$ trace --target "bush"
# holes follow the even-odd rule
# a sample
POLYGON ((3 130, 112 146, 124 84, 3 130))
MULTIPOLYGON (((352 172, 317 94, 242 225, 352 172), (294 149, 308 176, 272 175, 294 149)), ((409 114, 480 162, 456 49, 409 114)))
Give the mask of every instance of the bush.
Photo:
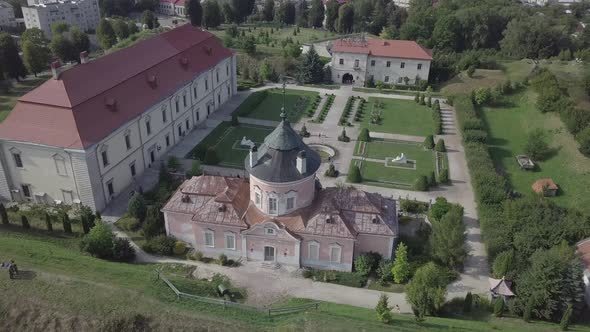
POLYGON ((429 187, 428 184, 428 180, 426 176, 422 175, 418 177, 418 178, 414 184, 414 190, 419 191, 428 191, 429 187))
POLYGON ((220 161, 218 157, 214 148, 213 147, 209 147, 206 152, 204 158, 203 163, 207 165, 217 165, 219 162, 220 161))
POLYGON ((470 142, 479 143, 485 143, 487 139, 487 132, 482 130, 467 130, 463 132, 463 138, 466 143, 470 142))
POLYGON ((355 271, 366 277, 371 273, 376 271, 382 258, 381 254, 374 252, 369 252, 359 255, 354 261, 354 265, 355 271))
POLYGON ((476 69, 474 65, 470 65, 472 66, 469 66, 466 72, 468 77, 472 78, 474 74, 476 69))
POLYGON ((404 199, 402 198, 400 202, 400 208, 403 212, 416 214, 419 213, 423 213, 427 211, 429 207, 429 203, 425 202, 417 201, 418 200, 404 199))
POLYGON ((30 229, 30 225, 28 219, 25 215, 22 215, 21 217, 21 221, 23 229, 30 229))
POLYGON ((416 103, 419 103, 420 99, 420 94, 418 91, 415 95, 414 100, 416 103))
POLYGON ((579 147, 579 151, 583 154, 588 157, 590 157, 590 127, 588 127, 580 132, 576 137, 577 140, 580 145, 579 147))
POLYGON ((412 307, 417 318, 422 320, 425 315, 434 315, 442 308, 445 302, 446 286, 448 281, 444 275, 443 271, 435 264, 431 262, 420 267, 405 288, 406 298, 409 303, 412 307))
POLYGON ((199 261, 203 261, 204 256, 203 252, 199 251, 195 251, 192 256, 195 260, 199 261))
POLYGON ((466 314, 467 313, 471 312, 473 300, 473 296, 472 296, 471 292, 468 292, 465 297, 465 299, 463 303, 463 310, 466 314))
POLYGON ((389 307, 388 300, 388 296, 385 294, 381 294, 380 296, 377 304, 375 310, 377 313, 379 320, 384 323, 387 324, 392 320, 391 308, 389 307))
POLYGON ((511 271, 513 267, 514 252, 511 250, 502 252, 495 257, 492 268, 493 274, 495 278, 500 278, 508 276, 511 271))
POLYGON ((128 208, 129 214, 137 219, 142 223, 145 219, 147 211, 147 206, 143 195, 138 192, 136 192, 129 201, 128 208))
POLYGON ((181 167, 179 166, 181 165, 179 161, 175 156, 171 155, 168 158, 167 163, 167 167, 170 169, 175 170, 181 167))
POLYGON ((148 253, 153 254, 161 255, 165 255, 169 256, 172 255, 173 251, 176 241, 174 238, 163 235, 159 235, 149 239, 143 244, 142 249, 148 253))
POLYGON ((532 159, 536 161, 541 161, 545 160, 548 156, 550 151, 549 146, 546 140, 545 132, 542 129, 538 128, 533 130, 528 134, 527 139, 525 146, 525 153, 532 159))
POLYGON ((529 304, 527 304, 524 309, 523 314, 523 320, 528 323, 531 319, 532 310, 532 306, 529 304))
POLYGON ((177 241, 174 246, 173 253, 176 255, 181 255, 185 253, 187 248, 185 243, 180 241, 177 241))
POLYGON ((444 168, 439 171, 438 182, 438 183, 443 184, 448 184, 449 182, 449 170, 446 168, 444 168))
POLYGON ((140 226, 141 225, 140 223, 136 218, 129 215, 126 215, 116 222, 116 225, 120 228, 125 231, 133 231, 137 230, 140 226))
POLYGON ((117 261, 128 262, 133 261, 135 257, 135 249, 131 245, 129 240, 125 238, 115 238, 113 242, 112 254, 113 259, 117 261))
POLYGON ((186 177, 190 179, 191 178, 194 176, 198 176, 202 174, 201 166, 199 161, 197 160, 196 160, 192 162, 191 169, 185 173, 186 177))
POLYGON ((429 149, 433 149, 435 145, 434 142, 433 135, 429 135, 425 138, 424 143, 424 148, 429 149))
POLYGON ((361 183, 362 181, 362 176, 359 167, 356 165, 352 165, 349 173, 347 177, 347 180, 352 183, 361 183))
POLYGON ((228 262, 228 259, 226 255, 224 254, 220 254, 218 258, 218 261, 219 265, 224 266, 226 266, 228 262))
POLYGON ((105 223, 99 222, 96 226, 92 228, 88 234, 82 239, 81 245, 81 249, 89 253, 93 256, 100 258, 111 258, 113 255, 113 242, 115 237, 112 231, 105 223))
POLYGON ((338 176, 338 172, 335 168, 334 164, 330 164, 328 169, 325 172, 325 176, 330 177, 336 177, 338 176))
POLYGON ((437 152, 441 152, 442 153, 446 152, 446 148, 445 143, 443 139, 439 139, 436 144, 435 149, 437 152))
POLYGON ((493 307, 494 313, 494 314, 496 317, 500 317, 503 315, 504 309, 504 302, 502 298, 497 298, 494 303, 494 309, 493 307))
POLYGON ((379 266, 376 271, 380 282, 383 283, 389 282, 394 280, 393 279, 392 271, 394 264, 394 262, 390 260, 383 259, 379 262, 379 266))
POLYGON ((370 142, 371 140, 370 134, 368 129, 367 128, 363 128, 360 133, 358 137, 358 140, 364 142, 370 142))
POLYGON ((52 223, 50 215, 47 213, 45 213, 45 218, 46 226, 48 231, 51 232, 53 231, 52 223))
POLYGON ((62 221, 64 232, 67 234, 71 234, 72 232, 71 221, 70 223, 69 217, 67 213, 64 213, 63 216, 62 221))

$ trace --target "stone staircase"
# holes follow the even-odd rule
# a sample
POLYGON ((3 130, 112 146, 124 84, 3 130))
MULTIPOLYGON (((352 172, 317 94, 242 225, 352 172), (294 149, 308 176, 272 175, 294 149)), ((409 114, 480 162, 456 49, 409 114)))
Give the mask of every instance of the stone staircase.
POLYGON ((262 262, 261 265, 262 268, 265 269, 273 270, 277 270, 281 268, 281 266, 279 263, 275 262, 262 262))
POLYGON ((442 125, 442 134, 445 135, 452 135, 456 134, 456 128, 453 116, 453 112, 449 109, 448 108, 444 108, 440 110, 442 125))

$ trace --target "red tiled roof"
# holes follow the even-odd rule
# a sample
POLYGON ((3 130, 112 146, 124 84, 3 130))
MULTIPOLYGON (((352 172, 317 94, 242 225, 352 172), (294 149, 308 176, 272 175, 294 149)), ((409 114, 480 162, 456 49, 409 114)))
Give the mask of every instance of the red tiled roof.
POLYGON ((212 67, 224 59, 232 55, 232 51, 224 47, 219 40, 210 33, 187 24, 140 42, 132 46, 64 71, 57 80, 51 79, 20 98, 14 109, 5 121, 0 124, 0 138, 68 148, 86 148, 98 142, 125 123, 138 116, 151 106, 168 96, 200 73, 212 67))
POLYGON ((549 190, 557 190, 558 186, 554 183, 552 179, 548 178, 543 178, 545 179, 540 179, 535 182, 532 186, 532 188, 535 192, 539 193, 543 193, 544 187, 545 187, 549 190))
POLYGON ((363 54, 368 54, 373 56, 398 58, 407 59, 432 60, 432 54, 431 50, 424 48, 414 41, 400 40, 387 40, 371 38, 364 41, 357 41, 349 39, 340 39, 334 42, 331 49, 332 52, 352 53, 363 54))

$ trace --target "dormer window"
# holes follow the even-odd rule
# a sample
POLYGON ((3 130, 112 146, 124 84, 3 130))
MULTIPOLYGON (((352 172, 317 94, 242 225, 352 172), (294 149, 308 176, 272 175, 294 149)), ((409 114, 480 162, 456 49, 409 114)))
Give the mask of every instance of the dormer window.
POLYGON ((379 224, 379 219, 377 217, 373 217, 372 219, 372 223, 375 224, 379 224))
POLYGON ((265 228, 265 234, 270 235, 274 235, 275 233, 275 229, 271 228, 265 228))
POLYGON ((191 201, 189 195, 182 195, 181 201, 184 203, 190 203, 191 201))
POLYGON ((228 209, 227 208, 225 204, 221 204, 218 208, 218 211, 220 212, 224 212, 228 209))
POLYGON ((326 216, 326 219, 325 220, 327 224, 334 224, 334 221, 332 217, 330 216, 326 216))

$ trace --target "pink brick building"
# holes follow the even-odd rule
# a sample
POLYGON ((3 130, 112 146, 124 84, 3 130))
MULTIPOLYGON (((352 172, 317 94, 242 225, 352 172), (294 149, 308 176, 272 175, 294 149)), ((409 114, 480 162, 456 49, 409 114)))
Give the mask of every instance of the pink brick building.
POLYGON ((163 208, 167 234, 190 244, 194 249, 203 252, 205 256, 216 257, 222 253, 231 258, 298 267, 304 266, 332 270, 351 271, 354 258, 364 252, 372 251, 381 253, 385 258, 391 258, 398 233, 398 225, 395 201, 377 194, 369 193, 352 188, 329 188, 321 189, 315 175, 321 163, 320 156, 306 145, 284 117, 277 128, 268 136, 260 147, 253 147, 245 161, 245 167, 249 175, 249 179, 205 175, 193 178, 184 182, 163 208))

